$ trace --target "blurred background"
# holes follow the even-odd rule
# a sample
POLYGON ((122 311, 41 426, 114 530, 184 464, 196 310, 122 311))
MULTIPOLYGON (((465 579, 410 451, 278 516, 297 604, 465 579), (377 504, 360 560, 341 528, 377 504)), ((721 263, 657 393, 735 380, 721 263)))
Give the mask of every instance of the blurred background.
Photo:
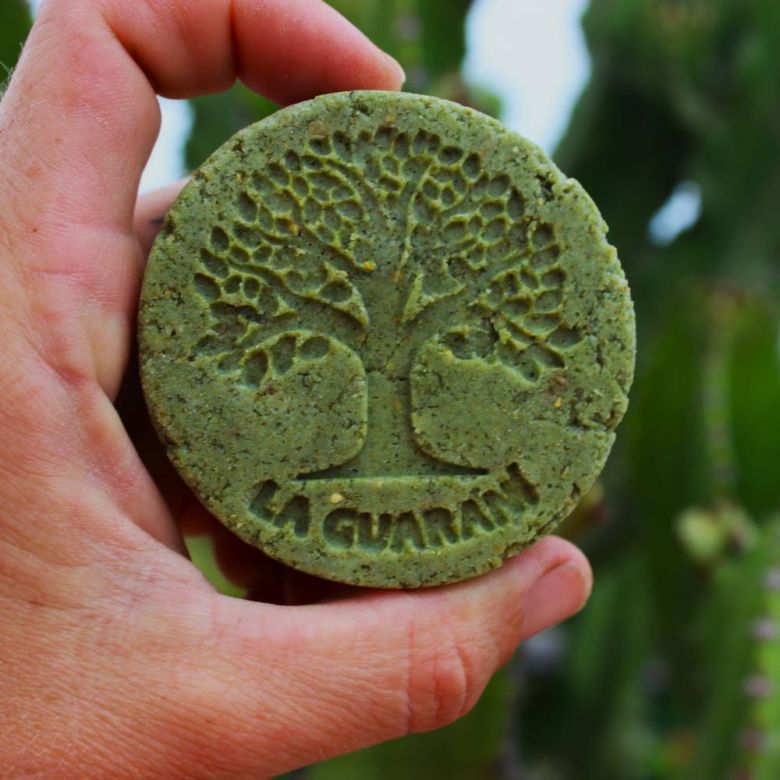
MULTIPOLYGON (((405 65, 408 90, 440 95, 492 113, 548 150, 565 173, 580 180, 601 208, 631 284, 638 315, 639 357, 632 401, 605 474, 560 531, 587 550, 597 574, 593 598, 580 616, 525 643, 512 663, 493 680, 476 709, 464 720, 435 734, 417 735, 294 773, 305 780, 408 780, 440 778, 459 780, 628 780, 649 778, 780 779, 780 4, 775 0, 398 0, 330 0, 332 4, 405 65)), ((179 104, 164 101, 165 129, 142 186, 152 188, 198 164, 234 131, 274 110, 272 105, 237 86, 230 93, 179 104)), ((24 0, 0 0, 0 62, 11 68, 30 24, 30 10, 24 0)), ((194 545, 194 557, 209 569, 208 550, 194 545)))

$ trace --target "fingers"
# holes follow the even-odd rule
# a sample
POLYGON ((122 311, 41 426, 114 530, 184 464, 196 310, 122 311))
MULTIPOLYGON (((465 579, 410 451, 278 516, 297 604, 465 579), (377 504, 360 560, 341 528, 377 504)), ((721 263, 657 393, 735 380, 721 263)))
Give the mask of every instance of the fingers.
POLYGON ((238 64, 242 77, 249 87, 282 104, 296 102, 322 92, 350 89, 399 89, 405 78, 404 72, 394 59, 374 47, 356 28, 345 24, 343 17, 325 3, 306 0, 267 0, 261 3, 235 2, 234 26, 240 32, 255 29, 261 25, 274 30, 275 35, 265 35, 263 47, 253 45, 247 35, 238 46, 238 64), (288 49, 291 45, 304 55, 291 57, 288 49), (278 73, 282 62, 285 69, 284 74, 278 73))
POLYGON ((213 756, 214 770, 250 774, 261 766, 271 776, 309 762, 409 733, 440 727, 465 714, 477 700, 491 675, 510 657, 521 640, 573 614, 582 606, 590 591, 591 571, 580 551, 561 539, 547 538, 491 575, 450 587, 407 593, 368 593, 349 600, 283 610, 223 598, 218 618, 219 650, 209 649, 207 677, 197 676, 207 690, 220 690, 220 704, 204 693, 201 702, 220 709, 210 722, 220 724, 210 738, 221 754, 213 756), (289 746, 287 750, 269 751, 267 739, 289 746))
MULTIPOLYGON (((510 656, 519 641, 543 624, 528 625, 528 614, 542 597, 557 594, 560 603, 548 607, 545 621, 560 621, 581 606, 590 588, 590 570, 580 552, 560 539, 548 538, 492 574, 455 586, 410 593, 368 593, 345 601, 295 608, 260 605, 213 595, 179 557, 150 552, 143 557, 140 581, 122 579, 127 590, 106 597, 106 585, 116 585, 117 573, 106 568, 94 586, 103 596, 92 605, 91 620, 75 629, 63 610, 42 610, 37 602, 20 602, 29 613, 9 626, 27 626, 48 616, 62 625, 38 633, 56 638, 38 654, 38 667, 51 671, 51 694, 41 706, 33 678, 16 701, 11 690, 11 713, 22 704, 24 746, 45 727, 49 738, 29 767, 76 775, 195 777, 274 777, 296 767, 408 733, 443 726, 473 706, 491 674, 510 656), (543 585, 569 564, 578 574, 566 592, 543 585), (65 682, 83 678, 86 683, 76 690, 65 682), (123 749, 143 744, 143 751, 123 749), (73 755, 73 744, 85 746, 73 755)), ((20 657, 18 667, 24 673, 31 665, 20 657)))
POLYGON ((160 125, 155 90, 174 96, 194 95, 227 87, 237 75, 280 102, 294 101, 321 92, 365 87, 398 88, 401 78, 392 61, 321 0, 194 0, 183 4, 152 0, 50 0, 43 6, 0 107, 0 150, 4 164, 0 176, 0 229, 12 250, 4 254, 22 280, 36 312, 33 324, 42 330, 42 351, 56 366, 58 373, 75 381, 96 377, 109 395, 114 395, 124 363, 143 256, 131 228, 138 182, 160 125), (60 320, 57 331, 38 324, 60 320))
POLYGON ((182 4, 143 0, 128 4, 122 0, 50 0, 43 8, 31 34, 4 100, 1 118, 6 149, 25 159, 19 173, 33 195, 58 199, 57 217, 80 217, 92 224, 129 226, 138 180, 158 129, 159 113, 153 92, 182 97, 228 88, 237 75, 278 102, 293 102, 323 92, 359 88, 398 88, 401 82, 397 65, 322 0, 198 0, 182 4))
POLYGON ((523 639, 537 634, 578 611, 590 595, 592 580, 587 563, 580 554, 577 559, 563 564, 550 571, 535 584, 528 596, 523 622, 523 639))
POLYGON ((162 225, 165 215, 185 184, 189 179, 182 179, 166 186, 141 196, 137 202, 133 219, 134 230, 140 244, 144 259, 151 250, 154 240, 162 225))

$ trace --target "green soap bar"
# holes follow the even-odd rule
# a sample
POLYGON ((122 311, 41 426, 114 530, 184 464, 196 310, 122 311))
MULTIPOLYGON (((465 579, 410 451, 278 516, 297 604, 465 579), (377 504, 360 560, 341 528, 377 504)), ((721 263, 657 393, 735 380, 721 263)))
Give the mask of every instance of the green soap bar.
POLYGON ((290 107, 236 134, 199 169, 171 209, 149 259, 142 292, 139 327, 143 386, 154 423, 177 469, 206 507, 238 536, 292 567, 333 580, 378 587, 419 587, 456 581, 486 572, 548 532, 571 511, 603 467, 627 403, 635 355, 634 317, 628 287, 598 211, 577 181, 565 178, 539 149, 487 116, 448 101, 410 94, 363 91, 327 95, 290 107))

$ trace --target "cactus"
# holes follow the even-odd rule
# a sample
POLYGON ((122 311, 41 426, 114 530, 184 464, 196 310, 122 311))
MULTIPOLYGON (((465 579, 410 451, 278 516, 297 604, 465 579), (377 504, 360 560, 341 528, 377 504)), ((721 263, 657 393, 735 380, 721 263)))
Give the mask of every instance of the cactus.
POLYGON ((709 608, 702 616, 702 625, 706 627, 706 642, 712 644, 702 673, 711 685, 696 743, 697 749, 690 776, 703 778, 744 777, 753 780, 773 780, 780 775, 780 710, 776 693, 780 688, 780 516, 774 516, 767 521, 751 550, 722 566, 713 579, 713 597, 709 608))
POLYGON ((743 691, 749 699, 747 722, 740 735, 741 756, 746 775, 753 780, 775 780, 780 774, 780 699, 777 694, 780 689, 780 515, 767 524, 764 541, 769 564, 762 572, 756 589, 760 595, 761 608, 752 621, 750 627, 753 661, 753 668, 743 684, 743 691))

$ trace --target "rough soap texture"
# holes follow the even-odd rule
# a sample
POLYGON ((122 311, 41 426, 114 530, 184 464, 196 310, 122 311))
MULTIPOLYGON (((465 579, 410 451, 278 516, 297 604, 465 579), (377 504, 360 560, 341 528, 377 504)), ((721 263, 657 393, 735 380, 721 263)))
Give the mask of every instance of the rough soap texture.
POLYGON ((152 416, 174 464, 205 505, 239 536, 293 567, 327 578, 378 587, 417 587, 459 580, 487 571, 556 526, 601 471, 626 406, 634 360, 634 318, 627 284, 596 208, 577 182, 565 178, 539 149, 484 115, 449 102, 409 94, 357 92, 330 95, 288 108, 234 136, 197 172, 170 212, 150 258, 142 292, 140 331, 143 384, 152 416))

